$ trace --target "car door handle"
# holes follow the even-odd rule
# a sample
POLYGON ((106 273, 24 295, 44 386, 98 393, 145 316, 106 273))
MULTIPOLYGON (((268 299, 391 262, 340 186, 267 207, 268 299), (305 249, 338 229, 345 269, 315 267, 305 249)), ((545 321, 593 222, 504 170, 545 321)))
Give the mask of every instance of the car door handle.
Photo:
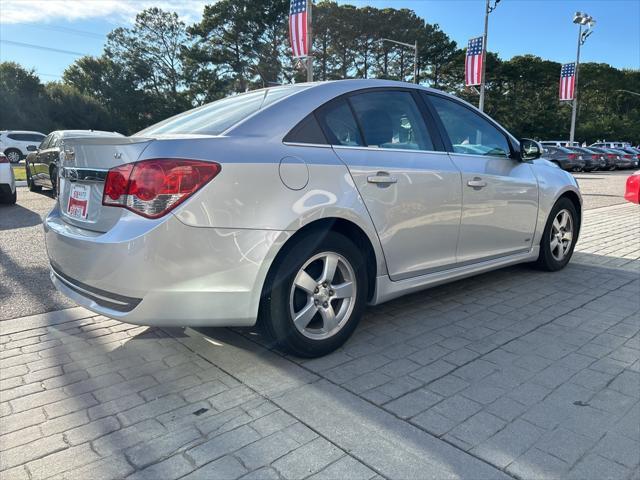
POLYGON ((468 186, 473 188, 475 189, 479 189, 483 188, 487 186, 487 183, 480 178, 481 177, 476 177, 472 179, 474 180, 469 180, 467 183, 468 186))
POLYGON ((370 183, 382 185, 388 184, 392 184, 397 183, 397 177, 392 176, 385 172, 379 172, 375 175, 367 176, 367 181, 370 183))

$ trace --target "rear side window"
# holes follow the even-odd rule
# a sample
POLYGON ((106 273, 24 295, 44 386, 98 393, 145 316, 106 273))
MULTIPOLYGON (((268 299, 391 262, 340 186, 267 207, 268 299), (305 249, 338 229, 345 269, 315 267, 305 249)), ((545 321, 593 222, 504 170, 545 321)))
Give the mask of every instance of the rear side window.
POLYGON ((410 92, 400 91, 374 91, 354 95, 349 98, 361 127, 366 146, 390 149, 435 150, 421 113, 410 92))
POLYGON ((285 142, 311 144, 326 144, 327 142, 319 124, 313 112, 306 117, 287 134, 283 140, 285 142))
POLYGON ((318 119, 330 143, 334 145, 353 146, 363 146, 363 144, 358 127, 350 108, 344 99, 339 99, 324 106, 317 111, 318 119))
POLYGON ((172 117, 139 132, 134 135, 188 134, 218 135, 259 110, 282 98, 308 87, 302 86, 286 86, 269 88, 246 93, 225 98, 172 117))

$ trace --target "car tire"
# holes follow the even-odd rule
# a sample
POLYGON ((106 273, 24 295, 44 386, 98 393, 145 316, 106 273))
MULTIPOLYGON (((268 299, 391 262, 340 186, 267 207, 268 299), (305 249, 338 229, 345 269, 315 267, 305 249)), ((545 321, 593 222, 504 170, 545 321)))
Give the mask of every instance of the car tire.
POLYGON ((29 167, 25 164, 25 169, 27 185, 30 191, 33 192, 37 192, 41 191, 41 187, 37 185, 34 184, 29 167))
POLYGON ((51 197, 56 198, 58 193, 57 188, 57 168, 58 167, 54 166, 51 168, 50 175, 50 179, 52 187, 51 191, 53 196, 51 197))
POLYGON ((6 156, 10 163, 15 164, 19 162, 22 157, 22 153, 17 149, 13 148, 9 148, 4 152, 6 156))
POLYGON ((565 267, 571 259, 578 237, 580 226, 580 219, 573 203, 568 198, 564 197, 558 200, 552 209, 546 223, 540 243, 540 252, 536 264, 538 268, 548 271, 557 271, 565 267))
POLYGON ((365 308, 367 293, 367 270, 363 254, 349 238, 339 233, 311 231, 304 234, 285 250, 273 268, 262 299, 259 322, 267 334, 274 340, 278 347, 297 356, 311 358, 326 355, 344 344, 356 328, 365 308))

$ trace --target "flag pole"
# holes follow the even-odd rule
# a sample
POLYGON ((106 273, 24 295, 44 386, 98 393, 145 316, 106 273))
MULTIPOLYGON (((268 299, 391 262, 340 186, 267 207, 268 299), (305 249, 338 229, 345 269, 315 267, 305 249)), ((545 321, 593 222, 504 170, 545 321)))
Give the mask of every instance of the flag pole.
POLYGON ((306 40, 307 46, 307 82, 313 82, 313 67, 312 44, 312 14, 313 0, 307 0, 307 36, 306 40))
POLYGON ((481 84, 480 89, 479 108, 480 112, 484 110, 485 88, 486 64, 487 41, 488 33, 488 25, 490 10, 490 0, 486 0, 485 17, 484 29, 483 42, 482 61, 481 84))

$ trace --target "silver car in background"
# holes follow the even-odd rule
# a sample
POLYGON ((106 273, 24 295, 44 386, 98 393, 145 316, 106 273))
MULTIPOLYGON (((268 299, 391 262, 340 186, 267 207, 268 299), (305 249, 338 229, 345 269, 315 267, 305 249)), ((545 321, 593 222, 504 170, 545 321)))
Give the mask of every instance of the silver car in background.
POLYGON ((532 262, 549 271, 558 270, 567 265, 578 237, 581 219, 581 197, 574 177, 540 158, 541 146, 530 140, 517 140, 485 114, 453 96, 411 84, 377 80, 349 80, 274 87, 227 98, 175 116, 130 137, 89 137, 65 139, 57 204, 44 223, 53 284, 77 303, 106 316, 135 324, 167 326, 252 326, 257 322, 286 350, 302 356, 320 356, 341 346, 354 330, 367 304, 375 305, 418 290, 516 263, 532 262))

